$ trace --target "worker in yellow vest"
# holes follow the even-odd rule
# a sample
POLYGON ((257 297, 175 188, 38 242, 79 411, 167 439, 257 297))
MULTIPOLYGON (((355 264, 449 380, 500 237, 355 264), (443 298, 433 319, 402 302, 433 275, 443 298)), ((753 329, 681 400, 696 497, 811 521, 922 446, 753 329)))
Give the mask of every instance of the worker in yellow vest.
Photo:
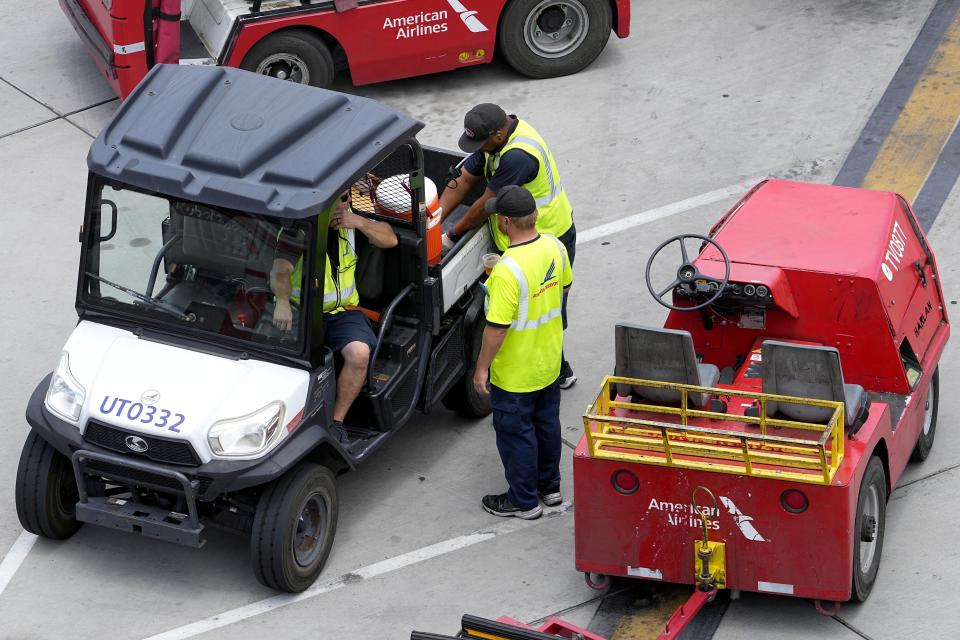
MULTIPOLYGON (((355 273, 358 260, 355 248, 355 230, 362 232, 375 247, 392 248, 399 243, 396 234, 388 223, 369 219, 354 213, 350 206, 350 193, 346 192, 336 203, 330 216, 326 257, 323 297, 323 323, 325 344, 334 352, 342 354, 343 366, 337 380, 333 420, 333 431, 345 445, 350 440, 342 424, 350 407, 362 388, 366 377, 371 353, 376 344, 376 337, 366 316, 359 309, 346 309, 359 304, 359 294, 356 287, 355 273)), ((305 281, 303 277, 303 255, 306 239, 304 232, 292 233, 282 231, 270 275, 271 287, 275 297, 273 325, 285 332, 295 329, 305 281)))
POLYGON ((562 305, 563 295, 572 284, 572 272, 565 247, 557 238, 537 231, 537 210, 533 195, 522 187, 507 185, 485 205, 487 212, 495 212, 499 230, 509 239, 509 244, 487 281, 486 325, 473 381, 478 394, 490 393, 497 447, 504 466, 508 489, 504 494, 483 496, 481 505, 492 515, 536 519, 543 513, 538 498, 547 506, 561 505, 560 478, 561 437, 559 381, 563 343, 562 305))
MULTIPOLYGON (((486 189, 443 237, 443 246, 447 251, 469 230, 486 221, 499 252, 508 247, 508 237, 498 229, 495 219, 484 210, 486 203, 508 185, 522 186, 532 193, 538 210, 537 231, 557 237, 565 246, 571 265, 575 258, 576 234, 572 206, 561 182, 558 166, 543 138, 529 123, 505 112, 497 104, 485 103, 473 107, 464 117, 464 131, 459 140, 460 149, 470 154, 464 161, 459 177, 449 183, 440 196, 439 205, 444 215, 451 214, 481 177, 486 181, 486 189)), ((570 388, 577 380, 566 358, 562 357, 561 389, 570 388)), ((566 299, 564 297, 562 315, 563 327, 567 326, 566 299)))

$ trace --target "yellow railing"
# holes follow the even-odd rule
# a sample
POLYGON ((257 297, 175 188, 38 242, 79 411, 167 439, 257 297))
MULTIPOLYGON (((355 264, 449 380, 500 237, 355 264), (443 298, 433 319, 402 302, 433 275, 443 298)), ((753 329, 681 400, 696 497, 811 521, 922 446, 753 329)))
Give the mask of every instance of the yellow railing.
POLYGON ((844 456, 844 404, 840 402, 607 376, 597 397, 584 416, 584 423, 590 454, 594 458, 677 467, 820 484, 831 484, 844 456), (680 393, 680 407, 611 400, 610 385, 619 384, 676 391, 680 393), (767 404, 771 402, 808 405, 833 409, 830 419, 826 424, 779 419, 767 415, 767 404), (707 411, 692 407, 690 394, 705 394, 727 402, 728 407, 736 400, 747 400, 758 407, 757 416, 707 411))

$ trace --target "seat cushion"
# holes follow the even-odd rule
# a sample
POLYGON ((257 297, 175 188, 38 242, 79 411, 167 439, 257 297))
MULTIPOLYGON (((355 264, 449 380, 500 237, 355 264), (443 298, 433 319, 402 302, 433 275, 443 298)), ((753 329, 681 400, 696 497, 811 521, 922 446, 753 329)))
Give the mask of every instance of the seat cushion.
MULTIPOLYGON (((698 386, 714 387, 718 383, 720 376, 720 371, 717 365, 698 363, 697 367, 699 378, 698 386)), ((697 406, 702 407, 706 405, 709 399, 709 394, 704 393, 702 394, 693 394, 692 397, 697 406)))
POLYGON ((854 425, 854 422, 866 404, 869 396, 861 385, 851 384, 844 384, 845 418, 845 426, 850 427, 854 425))

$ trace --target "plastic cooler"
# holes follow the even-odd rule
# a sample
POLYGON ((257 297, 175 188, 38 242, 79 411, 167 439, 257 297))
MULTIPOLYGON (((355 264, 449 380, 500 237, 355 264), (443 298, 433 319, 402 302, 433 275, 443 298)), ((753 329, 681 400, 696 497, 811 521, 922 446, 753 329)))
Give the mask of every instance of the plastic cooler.
MULTIPOLYGON (((380 215, 411 221, 411 200, 408 174, 391 176, 381 181, 375 189, 374 210, 380 215)), ((426 237, 427 259, 430 264, 438 264, 441 258, 442 242, 442 233, 438 194, 435 183, 430 178, 424 178, 424 200, 426 216, 426 237)))

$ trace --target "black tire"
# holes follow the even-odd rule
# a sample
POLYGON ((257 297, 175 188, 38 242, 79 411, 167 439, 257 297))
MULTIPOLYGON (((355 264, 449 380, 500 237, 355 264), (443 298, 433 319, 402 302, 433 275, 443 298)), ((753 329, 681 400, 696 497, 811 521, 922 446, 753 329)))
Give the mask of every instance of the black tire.
POLYGON ((611 4, 606 0, 511 0, 502 16, 499 28, 498 41, 500 51, 511 66, 523 75, 534 78, 545 78, 569 75, 580 71, 594 61, 603 50, 611 33, 613 16, 611 4), (551 39, 552 34, 558 35, 556 40, 551 39))
POLYGON ((925 401, 925 408, 923 425, 919 433, 917 442, 911 454, 910 461, 922 462, 928 457, 933 445, 936 432, 939 398, 939 372, 938 367, 933 374, 925 401))
POLYGON ((488 416, 492 411, 489 394, 481 395, 477 392, 473 384, 473 377, 476 363, 482 343, 483 330, 485 325, 482 317, 477 319, 470 330, 469 359, 470 365, 462 376, 450 389, 442 399, 443 406, 466 418, 482 418, 488 416))
POLYGON ((250 553, 254 572, 258 580, 267 587, 291 593, 299 593, 311 586, 322 570, 332 547, 338 518, 338 497, 333 473, 325 467, 309 463, 302 463, 266 487, 258 502, 252 528, 250 553), (304 547, 298 551, 296 542, 299 538, 304 547), (308 543, 314 531, 316 536, 312 544, 308 543), (309 512, 316 516, 312 523, 309 512), (308 513, 306 520, 300 517, 308 513))
POLYGON ((15 500, 18 517, 24 529, 39 536, 59 540, 70 538, 83 525, 75 519, 75 505, 80 498, 71 462, 32 430, 24 443, 16 477, 15 500))
POLYGON ((879 569, 885 530, 885 518, 887 491, 886 477, 883 465, 879 458, 875 456, 870 459, 861 482, 853 528, 854 541, 851 601, 864 603, 873 588, 879 569))
POLYGON ((268 36, 251 48, 239 68, 258 73, 323 88, 327 87, 332 83, 335 73, 335 66, 330 50, 319 36, 308 31, 298 30, 277 32, 268 36))

